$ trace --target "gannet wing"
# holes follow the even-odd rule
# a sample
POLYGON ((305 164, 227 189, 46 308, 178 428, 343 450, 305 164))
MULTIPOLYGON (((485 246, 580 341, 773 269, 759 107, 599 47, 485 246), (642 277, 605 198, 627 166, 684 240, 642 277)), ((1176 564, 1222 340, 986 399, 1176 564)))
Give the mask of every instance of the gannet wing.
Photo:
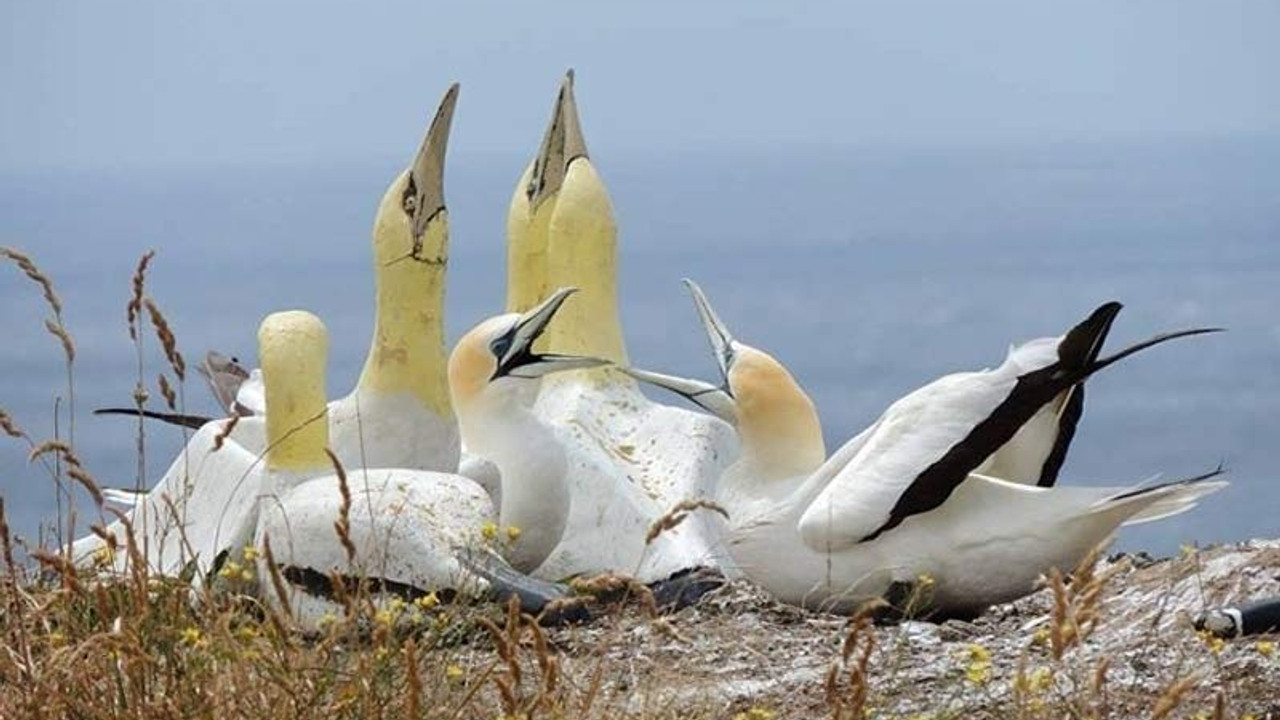
POLYGON ((219 406, 229 414, 235 414, 234 405, 237 394, 242 384, 249 378, 250 374, 236 359, 211 350, 207 353, 205 358, 196 368, 206 381, 219 406))
POLYGON ((247 378, 239 385, 231 409, 232 413, 244 416, 265 415, 266 411, 265 390, 261 370, 256 368, 249 373, 247 378))
POLYGON ((1016 435, 1040 410, 1096 371, 1137 352, 1175 338, 1209 331, 1204 329, 1158 335, 1104 359, 1098 359, 1099 348, 1121 306, 1117 303, 1106 303, 1059 339, 1035 341, 1022 347, 1042 350, 1031 355, 1014 350, 996 370, 949 375, 920 389, 893 404, 878 421, 876 430, 804 512, 798 526, 807 545, 820 552, 842 550, 877 537, 913 515, 927 512, 941 505, 969 475, 1016 435), (1041 352, 1050 342, 1057 352, 1051 354, 1041 352))

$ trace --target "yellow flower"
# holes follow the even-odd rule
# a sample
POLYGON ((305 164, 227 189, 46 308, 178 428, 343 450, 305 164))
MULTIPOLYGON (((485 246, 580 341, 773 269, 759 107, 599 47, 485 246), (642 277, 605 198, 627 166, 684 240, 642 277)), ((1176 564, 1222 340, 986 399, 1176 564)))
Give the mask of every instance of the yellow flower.
POLYGON ((433 591, 419 597, 414 601, 417 606, 424 610, 430 610, 436 607, 439 603, 438 595, 433 591))
POLYGON ((454 664, 446 665, 445 674, 446 679, 452 682, 456 682, 461 680, 465 674, 464 670, 458 665, 454 664))
POLYGON ((965 669, 965 676, 968 681, 976 685, 986 684, 990 680, 991 672, 991 655, 989 650, 982 645, 974 643, 968 646, 968 655, 969 663, 965 669))
POLYGON ((1044 646, 1049 644, 1051 637, 1050 628, 1042 626, 1036 630, 1032 638, 1032 644, 1037 645, 1044 646))
POLYGON ((65 644, 67 639, 64 633, 57 631, 53 631, 48 636, 50 643, 53 647, 59 647, 65 644))
POLYGON ((733 716, 733 720, 774 720, 776 713, 769 709, 758 707, 752 707, 745 711, 738 713, 733 716))
POLYGON ((1276 651, 1276 644, 1272 641, 1260 641, 1255 644, 1255 648, 1257 652, 1265 657, 1269 658, 1273 657, 1276 651))
POLYGON ((1042 667, 1036 669, 1031 675, 1029 679, 1029 687, 1032 692, 1039 693, 1046 691, 1052 686, 1053 678, 1051 671, 1048 668, 1042 667))
POLYGON ((250 544, 249 545, 245 545, 242 551, 243 559, 247 562, 254 562, 259 556, 259 552, 257 548, 250 544))
POLYGON ((387 610, 394 615, 398 615, 401 614, 408 604, 401 598, 397 596, 390 599, 387 604, 387 610))
POLYGON ((496 523, 490 521, 483 524, 480 529, 482 537, 486 540, 492 541, 497 537, 499 529, 496 523))
POLYGON ((184 629, 180 634, 181 643, 194 647, 204 644, 204 640, 202 632, 197 627, 191 626, 184 629))
POLYGON ((242 569, 240 573, 240 579, 245 582, 251 582, 254 578, 253 570, 247 566, 246 568, 242 569))
POLYGON ((231 579, 241 574, 242 567, 237 562, 229 560, 222 567, 219 571, 219 576, 226 579, 231 579))
POLYGON ((1225 647, 1225 641, 1221 638, 1214 635, 1210 632, 1206 630, 1198 633, 1201 641, 1205 643, 1212 654, 1216 655, 1220 654, 1225 647))
POLYGON ((395 620, 395 614, 388 610, 384 609, 379 611, 375 615, 375 621, 378 625, 386 627, 392 625, 395 620))
POLYGON ((519 527, 510 525, 505 528, 506 537, 508 542, 515 542, 519 537, 522 531, 519 527))
POLYGON ((976 685, 985 685, 990 679, 990 664, 973 663, 968 666, 965 671, 965 676, 968 681, 976 685))
POLYGON ((114 553, 109 546, 103 546, 93 552, 92 561, 95 566, 99 568, 104 568, 112 563, 114 559, 114 553))

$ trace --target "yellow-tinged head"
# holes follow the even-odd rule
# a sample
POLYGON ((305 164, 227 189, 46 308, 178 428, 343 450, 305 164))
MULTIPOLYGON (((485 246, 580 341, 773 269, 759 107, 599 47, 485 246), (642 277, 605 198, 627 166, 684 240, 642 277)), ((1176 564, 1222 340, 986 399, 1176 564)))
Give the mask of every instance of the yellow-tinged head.
POLYGON ((573 73, 569 70, 561 84, 553 114, 536 159, 520 179, 508 213, 508 311, 520 312, 544 298, 551 288, 567 286, 581 287, 581 296, 549 332, 546 345, 558 352, 595 355, 620 363, 627 359, 617 308, 616 269, 616 223, 607 190, 592 165, 581 128, 573 87, 573 73))
POLYGON ((518 181, 509 206, 507 222, 508 240, 508 276, 507 311, 517 313, 525 312, 546 298, 551 289, 547 275, 548 226, 567 167, 565 140, 566 101, 571 100, 573 73, 570 69, 562 81, 552 113, 538 152, 518 181))
POLYGON ((377 299, 375 328, 372 346, 359 381, 359 390, 387 393, 409 392, 434 413, 446 418, 452 414, 447 388, 443 311, 448 250, 448 217, 443 194, 443 173, 448 137, 458 90, 456 83, 446 94, 411 165, 393 181, 381 200, 373 230, 373 249, 377 299))
POLYGON ((759 466, 769 477, 784 478, 813 472, 827 457, 819 417, 812 401, 784 366, 769 354, 747 345, 734 342, 734 359, 727 373, 729 393, 735 401, 738 431, 745 451, 753 453, 759 466))
POLYGON ((785 367, 768 353, 735 340, 697 285, 686 279, 723 380, 722 385, 634 369, 626 371, 638 379, 678 393, 735 426, 742 441, 743 454, 753 463, 754 475, 763 480, 788 478, 812 472, 825 460, 825 445, 817 412, 811 400, 785 367))
POLYGON ((258 332, 259 362, 262 370, 267 411, 266 416, 268 450, 267 465, 274 470, 301 471, 325 468, 329 463, 324 451, 328 444, 327 402, 325 384, 328 349, 328 333, 322 321, 313 314, 303 311, 284 311, 268 315, 261 324, 258 332))
POLYGON ((523 314, 510 313, 487 319, 465 334, 455 347, 449 361, 449 381, 453 400, 465 422, 467 414, 484 398, 497 398, 515 392, 529 404, 536 396, 536 383, 527 382, 554 372, 600 366, 607 362, 597 358, 534 352, 534 345, 576 288, 562 288, 538 305, 523 314))

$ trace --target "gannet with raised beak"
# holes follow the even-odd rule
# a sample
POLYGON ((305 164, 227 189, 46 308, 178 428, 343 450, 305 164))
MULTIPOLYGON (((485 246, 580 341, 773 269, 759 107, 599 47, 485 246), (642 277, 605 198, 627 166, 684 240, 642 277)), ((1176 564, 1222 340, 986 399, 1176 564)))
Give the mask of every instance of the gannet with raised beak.
MULTIPOLYGON (((382 197, 374 223, 372 239, 376 295, 375 323, 372 343, 356 387, 348 395, 329 404, 331 448, 346 467, 399 467, 454 472, 459 464, 460 440, 448 393, 443 320, 446 269, 448 260, 448 217, 443 190, 444 160, 459 89, 455 82, 446 92, 411 165, 396 177, 382 197)), ((262 375, 257 369, 236 384, 232 404, 238 414, 262 413, 262 375)), ((145 416, 197 428, 213 418, 147 411, 145 416)), ((220 366, 211 366, 210 382, 221 405, 228 408, 220 366)), ((105 408, 100 413, 137 415, 135 408, 105 408)))
MULTIPOLYGON (((330 437, 333 450, 346 467, 394 467, 454 471, 459 463, 459 437, 449 400, 443 334, 444 273, 447 262, 447 215, 443 195, 443 163, 458 90, 456 83, 447 90, 411 166, 394 180, 381 201, 373 232, 377 300, 374 339, 355 391, 329 405, 330 437)), ((237 507, 246 500, 239 494, 261 468, 252 460, 266 449, 265 424, 260 416, 240 418, 221 450, 215 450, 215 439, 224 432, 224 423, 208 418, 147 413, 164 420, 198 428, 167 472, 145 496, 114 492, 110 499, 135 505, 128 513, 154 572, 176 575, 194 559, 206 570, 228 546, 226 522, 237 522, 237 507)), ((262 412, 262 374, 257 370, 236 389, 235 402, 248 413, 262 412)), ((100 538, 89 535, 72 544, 73 557, 86 561, 104 546, 100 538)), ((122 524, 110 526, 123 547, 122 524)), ((116 555, 116 565, 123 568, 125 553, 116 555)), ((226 404, 215 383, 215 394, 226 404)))
POLYGON ((1050 362, 1035 344, 1039 364, 1028 362, 1017 347, 998 369, 946 376, 893 403, 877 421, 823 462, 821 426, 812 402, 782 365, 767 353, 735 340, 695 285, 690 285, 724 379, 721 385, 635 370, 635 376, 669 389, 736 424, 743 446, 742 456, 721 478, 717 496, 731 517, 725 545, 740 570, 784 602, 813 606, 846 608, 889 593, 899 583, 911 585, 926 576, 932 580, 926 606, 936 614, 965 616, 1032 592, 1039 577, 1053 567, 1069 570, 1092 548, 1108 539, 1121 524, 1154 520, 1187 510, 1200 498, 1227 485, 1209 475, 1148 487, 1045 488, 975 473, 1043 407, 1096 371, 1140 350, 1171 339, 1204 332, 1197 330, 1161 335, 1100 360, 1097 346, 1120 307, 1109 303, 1055 342, 1056 356, 1050 362))
MULTIPOLYGON (((523 315, 508 314, 484 321, 460 340, 451 356, 449 368, 452 390, 463 424, 487 427, 483 449, 502 471, 506 486, 496 512, 488 493, 474 480, 455 474, 396 468, 353 469, 346 476, 349 505, 325 449, 327 428, 323 398, 324 327, 316 317, 301 313, 277 314, 268 320, 262 334, 269 428, 274 439, 268 453, 274 489, 264 502, 255 543, 261 548, 269 537, 278 569, 285 580, 294 613, 309 624, 337 609, 332 578, 369 578, 380 593, 411 596, 437 590, 475 592, 486 585, 468 573, 459 554, 480 549, 482 529, 488 524, 500 527, 500 553, 516 571, 526 572, 539 566, 560 542, 569 508, 563 458, 548 429, 529 412, 540 378, 550 373, 600 364, 596 359, 534 353, 532 347, 573 290, 566 288, 523 315), (303 378, 290 386, 303 392, 290 395, 276 391, 274 379, 279 373, 303 378), (340 517, 355 552, 351 558, 334 528, 340 517), (292 410, 277 426, 277 408, 292 410), (288 363, 269 362, 268 356, 288 363)), ((264 584, 263 590, 273 602, 272 590, 264 584)))
MULTIPOLYGON (((632 573, 649 582, 693 566, 714 564, 717 525, 713 513, 697 514, 647 549, 642 539, 647 526, 682 500, 711 498, 717 476, 737 454, 737 442, 730 427, 718 419, 649 401, 630 378, 609 366, 548 379, 539 395, 535 413, 555 427, 567 446, 574 470, 573 507, 564 552, 543 570, 545 577, 606 570, 632 573)), ((589 157, 579 121, 570 70, 561 85, 553 114, 537 157, 519 180, 508 214, 508 311, 519 311, 538 301, 551 287, 578 286, 582 292, 548 334, 545 347, 556 352, 599 357, 625 364, 627 356, 617 305, 617 229, 608 193, 589 157)), ((463 433, 468 448, 473 447, 470 436, 463 433)))

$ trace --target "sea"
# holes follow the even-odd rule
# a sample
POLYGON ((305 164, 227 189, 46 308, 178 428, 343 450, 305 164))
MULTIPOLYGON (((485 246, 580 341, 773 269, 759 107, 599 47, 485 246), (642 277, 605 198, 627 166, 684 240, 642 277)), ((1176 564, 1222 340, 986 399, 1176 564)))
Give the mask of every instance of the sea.
MULTIPOLYGON (((1187 514, 1121 531, 1116 547, 1168 555, 1185 546, 1280 535, 1280 140, 1271 137, 1172 141, 776 149, 616 157, 597 147, 593 157, 611 192, 619 223, 620 301, 631 361, 641 367, 712 379, 716 370, 680 278, 697 279, 738 337, 784 361, 818 404, 830 451, 872 422, 893 400, 946 373, 998 366, 1011 343, 1060 334, 1105 301, 1125 303, 1108 345, 1116 349, 1162 331, 1199 326, 1225 327, 1226 333, 1183 340, 1134 356, 1089 381, 1083 418, 1062 474, 1063 485, 1117 485, 1195 475, 1222 465, 1232 485, 1187 514)), ((353 162, 51 170, 0 169, 0 242, 29 252, 56 284, 75 343, 74 420, 60 345, 42 326, 49 313, 35 286, 13 267, 0 268, 0 405, 37 441, 71 434, 84 464, 102 485, 132 487, 140 475, 133 421, 90 414, 94 407, 130 404, 139 364, 124 321, 131 276, 141 252, 156 250, 146 288, 167 317, 190 367, 210 348, 253 362, 256 325, 270 311, 304 307, 322 316, 332 332, 329 390, 337 397, 352 387, 369 344, 372 319, 371 224, 379 199, 405 158, 385 157, 353 162)), ((450 339, 502 308, 505 276, 504 228, 507 204, 527 156, 451 155, 446 182, 451 228, 447 313, 450 339)), ((32 544, 56 513, 55 489, 22 440, 0 437, 0 492, 11 528, 32 544)), ((183 444, 181 430, 150 426, 143 475, 154 483, 183 444)), ((157 375, 169 371, 153 335, 146 334, 142 375, 158 405, 157 375)), ((197 376, 181 386, 186 411, 211 414, 216 406, 197 376)))

